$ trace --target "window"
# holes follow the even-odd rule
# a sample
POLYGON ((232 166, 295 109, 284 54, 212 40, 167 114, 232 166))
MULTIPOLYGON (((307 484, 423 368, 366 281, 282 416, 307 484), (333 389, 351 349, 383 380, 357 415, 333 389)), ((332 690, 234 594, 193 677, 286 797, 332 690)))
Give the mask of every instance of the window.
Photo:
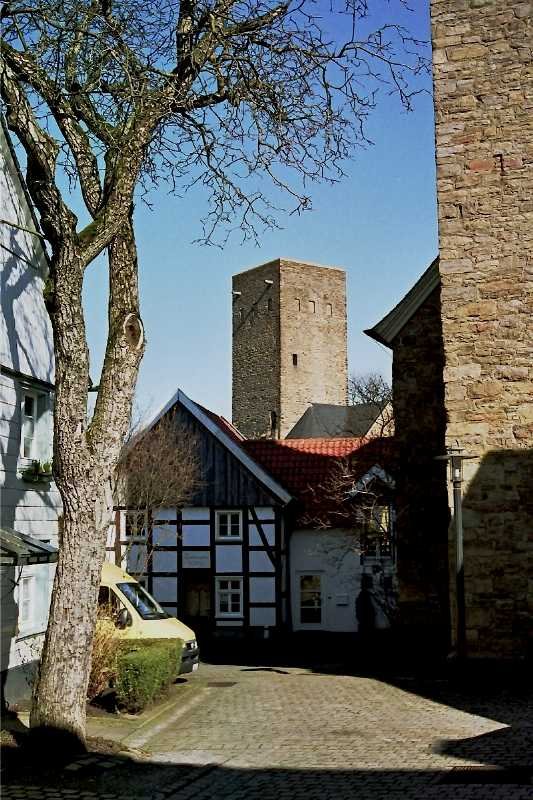
POLYGON ((234 540, 242 538, 242 513, 239 511, 216 511, 216 538, 223 539, 232 539, 234 540))
POLYGON ((161 607, 153 597, 137 582, 125 582, 121 583, 117 583, 117 587, 127 599, 135 609, 142 619, 149 620, 166 619, 169 615, 161 607))
POLYGON ((108 586, 100 586, 98 600, 98 610, 100 614, 112 618, 118 615, 118 614, 124 606, 122 604, 118 599, 115 593, 108 586))
POLYGON ((321 576, 317 574, 312 575, 300 575, 300 620, 301 624, 312 624, 319 625, 322 621, 322 603, 321 576))
POLYGON ((315 314, 316 310, 316 303, 314 300, 310 300, 309 302, 308 300, 309 306, 309 312, 313 314, 315 314))
POLYGON ((270 429, 271 435, 274 439, 277 433, 277 413, 274 409, 270 413, 270 429))
POLYGON ((221 577, 216 579, 216 602, 217 616, 225 617, 238 616, 242 616, 242 578, 238 577, 221 577))
POLYGON ((26 576, 21 578, 19 583, 18 600, 19 611, 18 614, 19 628, 22 630, 32 627, 34 623, 35 605, 34 601, 35 581, 34 576, 26 576))
POLYGON ((52 458, 52 396, 50 392, 45 392, 24 388, 22 393, 21 412, 21 442, 20 455, 24 458, 40 461, 42 463, 50 462, 52 458))
POLYGON ((298 364, 298 355, 293 353, 292 356, 292 362, 293 366, 297 366, 298 364))
POLYGON ((267 303, 267 310, 272 312, 273 304, 272 298, 268 298, 267 303))
POLYGON ((131 510, 125 512, 125 539, 139 539, 144 540, 146 539, 148 526, 147 521, 147 515, 146 511, 131 510))
POLYGON ((326 312, 328 316, 332 316, 332 305, 331 303, 327 303, 326 306, 326 312))
POLYGON ((301 302, 299 298, 295 298, 295 308, 297 312, 301 311, 301 302))

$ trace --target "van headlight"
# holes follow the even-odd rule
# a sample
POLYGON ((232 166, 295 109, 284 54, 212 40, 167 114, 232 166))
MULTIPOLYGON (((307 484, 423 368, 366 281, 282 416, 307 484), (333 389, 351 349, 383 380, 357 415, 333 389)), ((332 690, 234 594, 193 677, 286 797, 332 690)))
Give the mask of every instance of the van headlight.
POLYGON ((193 650, 197 649, 197 643, 196 639, 193 639, 186 643, 186 646, 187 650, 193 650))

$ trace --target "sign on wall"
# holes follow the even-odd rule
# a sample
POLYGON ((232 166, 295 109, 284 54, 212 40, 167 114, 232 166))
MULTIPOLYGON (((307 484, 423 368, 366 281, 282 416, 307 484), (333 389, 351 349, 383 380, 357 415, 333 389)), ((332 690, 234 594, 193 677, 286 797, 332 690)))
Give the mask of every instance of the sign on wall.
POLYGON ((210 553, 207 551, 203 552, 191 551, 183 551, 182 556, 182 568, 210 568, 210 553))

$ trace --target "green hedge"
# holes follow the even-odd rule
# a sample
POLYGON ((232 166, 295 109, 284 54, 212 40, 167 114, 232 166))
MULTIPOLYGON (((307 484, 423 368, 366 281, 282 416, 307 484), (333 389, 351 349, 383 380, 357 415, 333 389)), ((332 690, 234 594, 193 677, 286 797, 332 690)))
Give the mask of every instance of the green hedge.
POLYGON ((126 641, 122 642, 117 661, 117 676, 115 684, 117 702, 120 707, 132 713, 140 711, 156 699, 179 675, 183 642, 175 639, 126 641))

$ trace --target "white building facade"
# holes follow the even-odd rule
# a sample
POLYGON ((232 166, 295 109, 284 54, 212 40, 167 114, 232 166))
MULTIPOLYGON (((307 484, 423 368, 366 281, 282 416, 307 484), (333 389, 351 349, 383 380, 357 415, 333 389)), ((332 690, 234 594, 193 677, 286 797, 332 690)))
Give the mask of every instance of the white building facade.
MULTIPOLYGON (((51 477, 53 395, 54 387, 52 331, 43 298, 43 290, 47 272, 47 259, 35 216, 27 194, 13 147, 2 122, 0 129, 0 204, 3 220, 0 224, 0 493, 0 527, 44 543, 43 551, 50 551, 45 545, 57 545, 58 518, 61 507, 60 498, 51 477)), ((54 566, 43 563, 47 556, 25 555, 18 558, 5 553, 2 546, 2 639, 2 682, 6 702, 15 702, 20 694, 28 694, 32 672, 41 649, 46 627, 54 566)))

